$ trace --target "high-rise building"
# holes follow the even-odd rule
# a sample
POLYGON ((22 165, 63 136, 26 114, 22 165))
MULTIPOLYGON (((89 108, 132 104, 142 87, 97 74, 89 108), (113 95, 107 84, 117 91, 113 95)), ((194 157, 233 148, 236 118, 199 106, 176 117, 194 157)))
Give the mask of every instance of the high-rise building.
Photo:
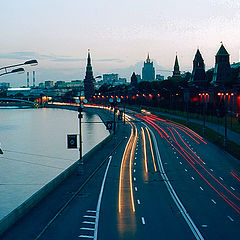
POLYGON ((178 59, 177 55, 176 55, 174 67, 173 76, 171 77, 181 77, 181 72, 180 74, 178 59))
POLYGON ((93 76, 93 73, 91 63, 90 50, 88 50, 88 56, 87 60, 86 73, 84 81, 84 90, 85 98, 89 100, 92 96, 93 98, 94 92, 95 94, 95 89, 94 84, 95 80, 93 76))
POLYGON ((200 52, 198 48, 197 51, 195 55, 195 57, 193 61, 193 69, 191 77, 189 81, 191 85, 200 86, 198 87, 206 88, 207 86, 207 79, 205 70, 205 66, 204 61, 200 52))
POLYGON ((118 81, 119 77, 118 74, 110 73, 112 74, 103 74, 103 83, 105 83, 109 84, 114 85, 114 83, 118 81))
POLYGON ((221 85, 219 86, 226 84, 231 78, 231 70, 230 66, 229 55, 222 43, 221 46, 215 57, 215 65, 212 82, 216 84, 217 85, 221 85))
POLYGON ((142 81, 154 81, 155 79, 155 68, 153 66, 153 62, 151 62, 149 55, 149 53, 146 60, 146 62, 144 62, 144 67, 142 69, 142 81))

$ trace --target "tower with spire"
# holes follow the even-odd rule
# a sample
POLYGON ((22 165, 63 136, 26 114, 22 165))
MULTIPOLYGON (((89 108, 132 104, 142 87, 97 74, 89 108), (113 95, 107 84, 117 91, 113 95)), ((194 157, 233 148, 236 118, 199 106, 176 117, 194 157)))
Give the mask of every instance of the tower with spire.
POLYGON ((152 63, 149 56, 149 52, 146 60, 146 62, 144 62, 144 67, 142 69, 142 81, 154 81, 155 79, 155 68, 153 66, 153 61, 152 63))
POLYGON ((192 85, 199 86, 200 88, 204 88, 204 90, 207 86, 207 79, 205 70, 205 66, 203 58, 198 48, 194 58, 193 63, 193 68, 192 75, 189 81, 191 86, 192 85))
POLYGON ((88 48, 88 56, 87 60, 86 73, 84 81, 84 88, 85 98, 89 100, 94 95, 95 91, 94 84, 95 80, 93 76, 93 72, 91 64, 90 50, 88 48))
POLYGON ((230 56, 229 54, 222 43, 221 42, 221 46, 215 57, 215 65, 212 82, 217 85, 222 86, 227 83, 231 80, 231 70, 229 56, 230 56))
POLYGON ((176 55, 174 67, 173 76, 171 77, 180 77, 181 76, 179 68, 179 64, 177 54, 176 55))

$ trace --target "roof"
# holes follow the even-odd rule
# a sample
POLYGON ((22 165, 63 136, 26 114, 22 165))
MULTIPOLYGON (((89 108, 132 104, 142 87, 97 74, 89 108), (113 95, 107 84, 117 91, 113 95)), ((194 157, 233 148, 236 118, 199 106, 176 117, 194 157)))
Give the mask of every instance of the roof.
POLYGON ((229 55, 229 54, 223 45, 224 44, 222 44, 216 55, 218 56, 221 55, 229 55))

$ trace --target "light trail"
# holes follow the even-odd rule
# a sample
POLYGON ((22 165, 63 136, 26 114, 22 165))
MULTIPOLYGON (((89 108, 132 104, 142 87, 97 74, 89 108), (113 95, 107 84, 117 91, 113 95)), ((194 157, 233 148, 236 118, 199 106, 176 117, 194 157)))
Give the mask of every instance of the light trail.
POLYGON ((132 170, 133 158, 136 146, 136 144, 138 136, 137 128, 134 123, 135 131, 135 135, 133 145, 131 151, 130 157, 129 168, 129 184, 131 197, 132 209, 134 213, 135 211, 135 206, 133 192, 132 175, 132 170))
MULTIPOLYGON (((172 135, 174 139, 173 142, 181 149, 178 149, 171 143, 170 142, 166 136, 168 136, 164 130, 159 126, 155 123, 150 120, 148 120, 145 118, 139 117, 148 123, 153 126, 153 127, 160 135, 163 138, 172 146, 177 150, 180 154, 188 163, 198 174, 220 197, 229 205, 239 214, 240 214, 240 207, 232 202, 229 198, 221 193, 204 177, 203 176, 194 166, 195 163, 192 161, 195 160, 202 169, 214 180, 222 187, 228 192, 235 198, 238 200, 240 200, 240 198, 238 197, 225 186, 214 176, 198 161, 188 152, 182 147, 180 145, 177 141, 173 133, 172 134, 172 135), (160 128, 160 130, 166 134, 164 136, 159 130, 160 128)), ((170 132, 173 132, 170 130, 169 128, 170 132)))
POLYGON ((133 132, 133 126, 130 122, 131 128, 131 134, 128 141, 126 146, 124 152, 121 163, 120 171, 119 182, 119 199, 118 204, 119 214, 121 211, 121 207, 122 193, 122 189, 123 173, 123 167, 125 163, 127 150, 128 150, 131 140, 132 142, 133 132))
POLYGON ((148 135, 150 147, 153 161, 154 169, 156 173, 157 171, 157 169, 155 159, 153 150, 152 143, 149 131, 147 127, 145 127, 146 131, 148 135))
POLYGON ((144 130, 142 126, 141 128, 143 143, 144 157, 145 172, 147 173, 148 171, 147 159, 146 144, 146 140, 144 130))

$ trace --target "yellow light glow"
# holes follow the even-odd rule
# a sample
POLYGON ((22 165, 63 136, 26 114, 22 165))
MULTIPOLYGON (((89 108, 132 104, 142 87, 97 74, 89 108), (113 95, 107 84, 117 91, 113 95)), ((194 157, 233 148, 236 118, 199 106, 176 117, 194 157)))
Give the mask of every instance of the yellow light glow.
POLYGON ((152 156, 154 167, 155 172, 157 172, 157 170, 155 160, 154 154, 153 150, 152 143, 149 131, 147 127, 145 127, 146 130, 148 135, 150 146, 152 156))
POLYGON ((130 122, 131 128, 131 134, 128 141, 126 146, 124 152, 122 159, 120 170, 119 183, 119 195, 118 208, 120 214, 121 211, 121 207, 122 193, 122 189, 123 173, 123 168, 125 163, 126 157, 126 153, 131 141, 132 141, 133 135, 133 126, 130 122))
POLYGON ((131 197, 132 209, 134 213, 135 211, 135 206, 133 192, 132 176, 132 170, 133 158, 135 150, 137 140, 138 136, 137 127, 133 124, 135 128, 135 135, 134 142, 132 147, 130 156, 129 171, 129 181, 130 191, 131 197))

